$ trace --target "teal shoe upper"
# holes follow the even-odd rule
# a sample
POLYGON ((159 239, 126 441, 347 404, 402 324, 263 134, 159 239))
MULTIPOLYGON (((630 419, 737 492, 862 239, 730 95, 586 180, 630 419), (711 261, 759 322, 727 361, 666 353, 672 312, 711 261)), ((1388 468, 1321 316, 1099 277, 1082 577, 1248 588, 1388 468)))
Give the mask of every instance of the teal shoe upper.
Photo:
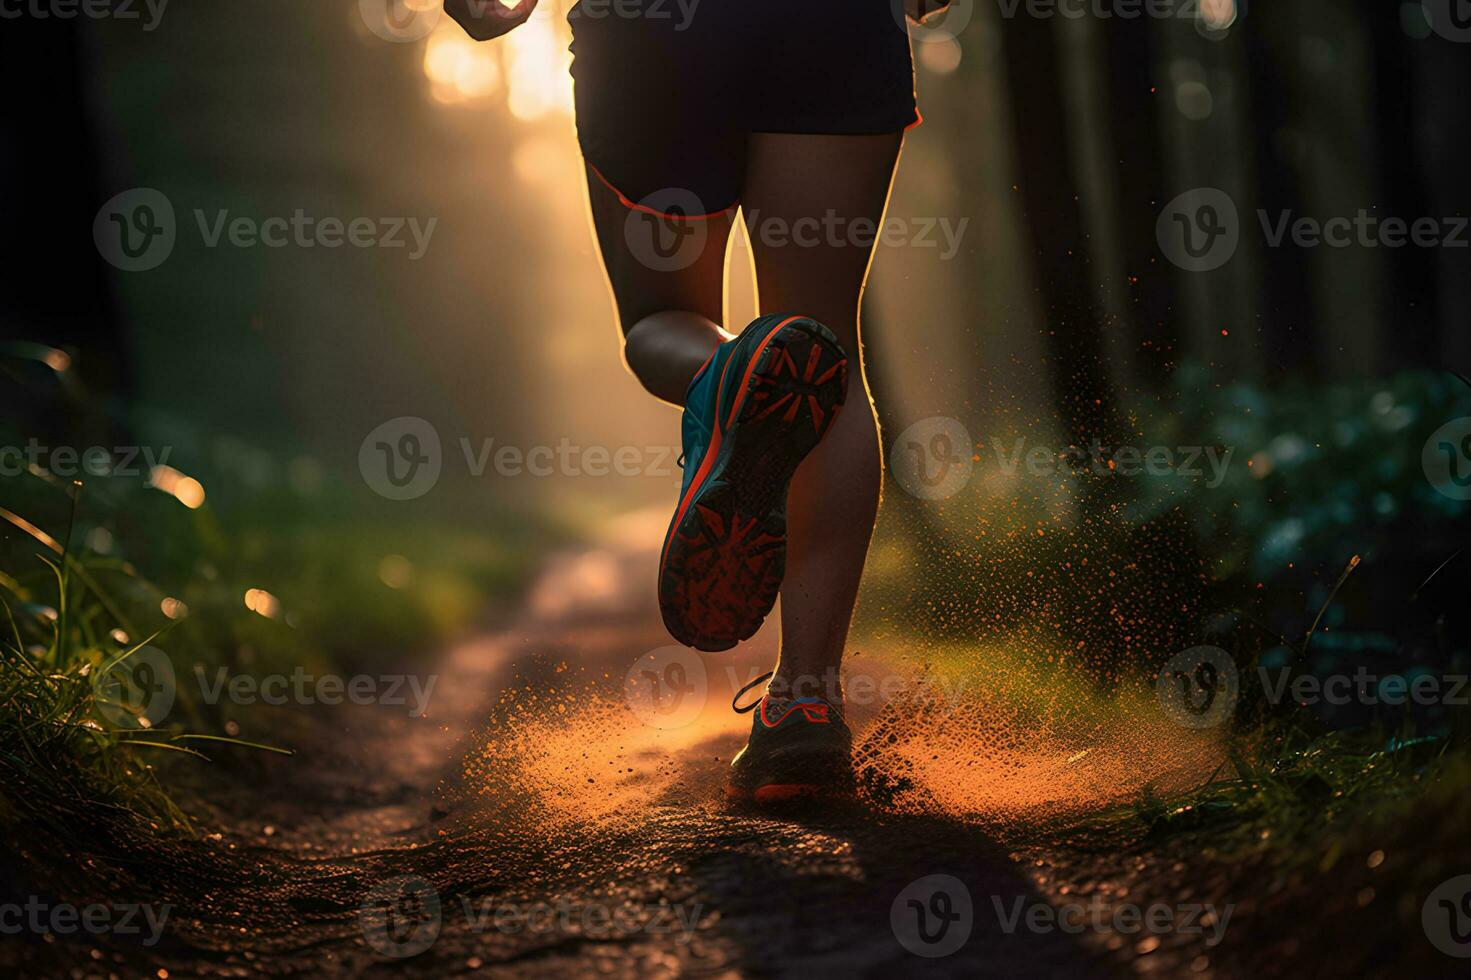
POLYGON ((739 385, 731 384, 722 392, 719 380, 728 372, 738 379, 744 372, 746 363, 768 335, 788 317, 780 315, 767 315, 754 321, 738 336, 717 346, 711 358, 696 375, 688 388, 682 422, 683 474, 681 497, 687 491, 713 438, 717 420, 722 412, 734 403, 739 385))
POLYGON ((719 409, 717 403, 720 377, 733 349, 734 341, 720 344, 712 356, 696 375, 688 388, 682 422, 683 475, 681 495, 687 490, 712 440, 719 409))

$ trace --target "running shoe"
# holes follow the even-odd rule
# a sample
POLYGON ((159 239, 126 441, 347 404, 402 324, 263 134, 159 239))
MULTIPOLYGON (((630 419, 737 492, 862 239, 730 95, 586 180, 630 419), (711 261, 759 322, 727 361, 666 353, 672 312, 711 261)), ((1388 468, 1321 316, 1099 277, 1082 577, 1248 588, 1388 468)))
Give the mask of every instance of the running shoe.
POLYGON ((849 798, 855 793, 851 759, 852 738, 839 707, 820 697, 777 699, 768 694, 749 707, 737 711, 754 711, 751 737, 746 745, 733 759, 727 789, 728 799, 766 805, 849 798))
POLYGON ((774 605, 784 572, 786 549, 786 502, 789 483, 799 464, 826 434, 846 396, 848 358, 832 334, 818 322, 802 316, 770 315, 755 320, 739 337, 720 345, 690 383, 682 423, 684 476, 680 498, 662 548, 658 588, 662 618, 671 635, 683 644, 705 651, 724 651, 754 634, 774 605))

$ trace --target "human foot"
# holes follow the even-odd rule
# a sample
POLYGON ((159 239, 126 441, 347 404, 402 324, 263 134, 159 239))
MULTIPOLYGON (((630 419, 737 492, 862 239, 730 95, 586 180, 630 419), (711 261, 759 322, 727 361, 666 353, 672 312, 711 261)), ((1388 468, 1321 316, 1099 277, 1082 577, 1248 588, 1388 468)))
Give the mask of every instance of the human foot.
POLYGON ((767 694, 749 710, 754 710, 752 733, 747 745, 733 759, 727 789, 727 798, 764 805, 852 797, 854 784, 851 761, 852 739, 839 706, 819 697, 784 699, 767 694))

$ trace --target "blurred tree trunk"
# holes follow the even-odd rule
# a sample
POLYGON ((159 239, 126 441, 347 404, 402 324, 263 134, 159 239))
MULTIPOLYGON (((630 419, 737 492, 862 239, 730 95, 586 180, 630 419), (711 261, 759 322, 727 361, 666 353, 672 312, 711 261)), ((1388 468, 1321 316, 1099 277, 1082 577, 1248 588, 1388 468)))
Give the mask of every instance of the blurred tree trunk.
MULTIPOLYGON (((1361 5, 1372 54, 1372 111, 1377 143, 1372 161, 1379 177, 1383 214, 1412 221, 1417 217, 1440 213, 1430 203, 1423 169, 1425 142, 1419 135, 1427 115, 1448 101, 1432 92, 1418 92, 1417 80, 1427 73, 1417 68, 1417 57, 1431 54, 1438 45, 1433 41, 1416 41, 1407 35, 1402 24, 1403 14, 1398 4, 1373 3, 1361 5)), ((1438 358, 1435 325, 1437 264, 1422 248, 1408 247, 1385 251, 1385 297, 1377 354, 1385 371, 1435 364, 1438 358)), ((1459 167, 1451 162, 1442 173, 1454 173, 1459 167)), ((1462 168, 1467 157, 1460 156, 1462 168)))
MULTIPOLYGON (((1385 42, 1374 43, 1375 27, 1364 5, 1348 0, 1305 0, 1296 4, 1253 7, 1248 33, 1252 41, 1252 84, 1258 131, 1263 134, 1256 171, 1263 191, 1259 205, 1274 224, 1282 219, 1354 217, 1362 208, 1382 218, 1393 212, 1382 205, 1381 140, 1393 140, 1395 131, 1376 108, 1376 85, 1383 85, 1385 42)), ((1277 319, 1272 331, 1312 329, 1308 345, 1294 337, 1282 370, 1328 378, 1374 373, 1382 369, 1387 248, 1268 246, 1255 214, 1246 226, 1272 272, 1266 314, 1277 319)))
MULTIPOLYGON (((1006 20, 1003 39, 1005 63, 1013 112, 1016 178, 1024 218, 1023 239, 1034 264, 1034 283, 1045 324, 1049 366, 1059 425, 1069 444, 1088 448, 1096 441, 1106 447, 1116 446, 1130 434, 1120 411, 1115 384, 1110 379, 1104 334, 1108 319, 1103 308, 1100 267, 1094 262, 1076 166, 1079 156, 1078 134, 1069 129, 1069 110, 1057 26, 1049 19, 1019 17, 1006 20)), ((1103 511, 1116 496, 1115 481, 1091 481, 1084 512, 1103 511)))
MULTIPOLYGON (((1273 214, 1292 209, 1297 201, 1297 183, 1285 157, 1289 139, 1290 100, 1283 95, 1290 87, 1291 55, 1278 49, 1292 40, 1262 27, 1269 15, 1267 11, 1251 11, 1251 22, 1243 30, 1249 73, 1246 90, 1255 135, 1252 176, 1257 190, 1254 205, 1273 214)), ((1258 302, 1261 334, 1268 378, 1279 379, 1312 369, 1316 333, 1306 257, 1301 250, 1286 248, 1275 250, 1261 262, 1261 285, 1258 302)), ((1243 236, 1257 229, 1255 213, 1243 215, 1243 236)))
POLYGON ((87 68, 76 20, 55 19, 8 25, 0 37, 0 83, 9 95, 0 109, 0 202, 9 228, 0 257, 0 340, 18 340, 64 349, 73 359, 65 372, 10 366, 31 384, 7 386, 2 407, 9 419, 31 430, 26 434, 49 440, 120 439, 126 423, 120 410, 102 416, 98 409, 117 407, 131 391, 131 375, 127 346, 111 288, 110 272, 92 242, 93 216, 104 200, 96 164, 99 157, 83 84, 87 68), (104 402, 82 397, 86 390, 103 397, 104 402))
POLYGON ((1262 262, 1251 244, 1257 228, 1253 209, 1257 182, 1252 171, 1253 112, 1245 97, 1250 91, 1248 57, 1242 37, 1251 27, 1240 19, 1228 32, 1205 35, 1195 18, 1154 19, 1147 27, 1153 41, 1153 70, 1162 143, 1158 156, 1164 171, 1163 189, 1150 219, 1152 223, 1170 200, 1185 192, 1209 187, 1224 192, 1235 203, 1242 241, 1234 256, 1220 268, 1205 272, 1188 272, 1171 268, 1180 296, 1174 310, 1178 323, 1180 358, 1204 365, 1223 380, 1258 377, 1262 366, 1262 335, 1270 326, 1270 318, 1262 315, 1262 262))
POLYGON ((1119 19, 1078 18, 1059 21, 1060 65, 1066 84, 1072 136, 1075 143, 1074 166, 1080 187, 1092 257, 1099 273, 1096 285, 1110 324, 1105 335, 1115 380, 1127 391, 1144 393, 1161 391, 1178 360, 1180 340, 1175 282, 1170 269, 1159 261, 1154 225, 1160 207, 1168 198, 1157 67, 1152 35, 1146 23, 1119 19))
MULTIPOLYGON (((1471 92, 1471 58, 1465 45, 1434 36, 1417 42, 1408 56, 1409 78, 1401 98, 1400 114, 1415 119, 1412 144, 1417 150, 1418 175, 1423 189, 1424 214, 1441 219, 1471 216, 1471 187, 1466 178, 1467 161, 1471 159, 1471 115, 1466 106, 1466 93, 1471 92)), ((1435 273, 1433 283, 1427 288, 1416 278, 1405 291, 1407 299, 1422 299, 1430 307, 1426 318, 1436 326, 1434 348, 1424 352, 1428 365, 1449 367, 1471 375, 1471 247, 1437 248, 1433 256, 1409 255, 1405 259, 1435 273), (1409 290, 1424 288, 1417 298, 1409 290)), ((1462 232, 1463 242, 1471 238, 1470 230, 1462 232)))

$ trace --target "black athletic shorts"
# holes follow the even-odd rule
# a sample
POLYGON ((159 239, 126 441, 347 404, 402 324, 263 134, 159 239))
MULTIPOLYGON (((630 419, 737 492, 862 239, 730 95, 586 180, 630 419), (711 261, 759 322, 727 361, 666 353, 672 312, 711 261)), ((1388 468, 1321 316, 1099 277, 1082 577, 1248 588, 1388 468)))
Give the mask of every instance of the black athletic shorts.
POLYGON ((706 216, 731 210, 741 199, 746 136, 754 132, 816 134, 875 134, 897 132, 918 123, 910 43, 898 0, 580 0, 570 11, 577 130, 585 160, 626 205, 663 213, 706 216))

